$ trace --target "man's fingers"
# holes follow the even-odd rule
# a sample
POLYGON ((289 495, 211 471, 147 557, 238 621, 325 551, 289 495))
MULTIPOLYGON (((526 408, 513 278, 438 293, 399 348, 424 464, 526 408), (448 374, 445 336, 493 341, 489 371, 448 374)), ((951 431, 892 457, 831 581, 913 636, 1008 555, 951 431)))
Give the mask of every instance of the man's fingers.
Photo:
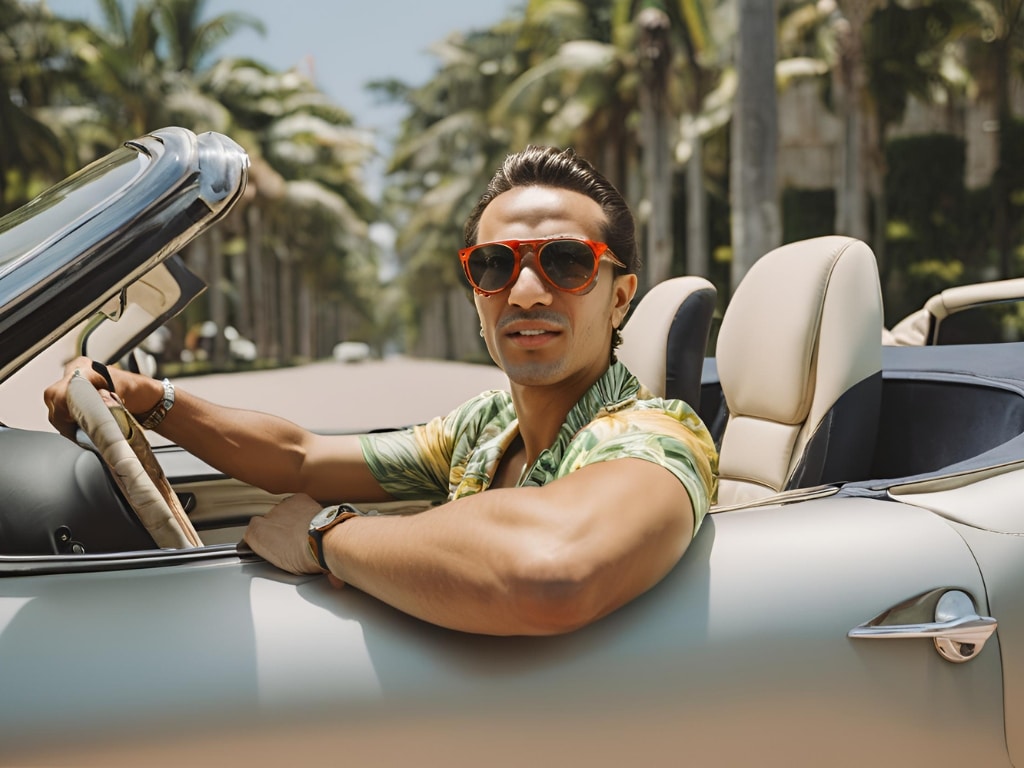
POLYGON ((343 581, 337 577, 332 573, 328 573, 327 576, 329 582, 332 587, 336 589, 342 589, 346 586, 346 582, 343 581))
MULTIPOLYGON (((105 390, 109 390, 113 387, 108 375, 104 377, 102 365, 98 369, 91 359, 84 357, 78 357, 65 364, 62 378, 44 390, 43 397, 48 409, 48 421, 61 435, 75 442, 77 427, 71 415, 67 400, 69 382, 76 373, 84 378, 103 394, 105 390)), ((112 397, 108 394, 103 398, 109 404, 112 397)))

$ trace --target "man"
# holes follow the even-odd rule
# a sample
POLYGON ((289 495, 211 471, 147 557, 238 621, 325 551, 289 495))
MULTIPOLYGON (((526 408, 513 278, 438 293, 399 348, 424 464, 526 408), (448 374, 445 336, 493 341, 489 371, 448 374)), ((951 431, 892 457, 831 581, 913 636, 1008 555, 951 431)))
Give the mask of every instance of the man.
MULTIPOLYGON (((271 563, 294 574, 328 572, 335 586, 348 583, 412 615, 453 629, 492 634, 551 634, 573 630, 606 615, 657 583, 680 559, 716 492, 717 457, 708 432, 688 404, 652 398, 613 356, 615 339, 637 287, 634 223, 622 196, 591 165, 570 150, 531 147, 506 159, 467 222, 460 259, 475 296, 483 336, 491 356, 509 377, 510 392, 486 392, 447 415, 415 429, 361 436, 319 436, 274 416, 217 406, 178 390, 167 410, 165 389, 158 381, 119 370, 111 372, 116 391, 127 408, 160 433, 226 474, 273 492, 295 494, 248 526, 244 541, 271 563), (414 515, 364 515, 345 507, 320 513, 325 504, 350 500, 369 511, 374 503, 399 498, 435 499, 448 502, 414 515)), ((53 425, 68 435, 66 384, 76 367, 100 388, 104 381, 81 358, 67 365, 66 377, 45 392, 53 425)))

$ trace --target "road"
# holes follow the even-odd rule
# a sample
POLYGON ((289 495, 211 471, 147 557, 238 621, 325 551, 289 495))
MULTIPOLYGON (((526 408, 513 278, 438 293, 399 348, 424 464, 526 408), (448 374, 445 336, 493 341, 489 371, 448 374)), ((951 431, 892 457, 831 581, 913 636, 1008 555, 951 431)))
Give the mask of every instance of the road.
POLYGON ((446 413, 475 394, 488 389, 508 389, 507 378, 494 366, 397 357, 351 364, 323 362, 296 367, 243 373, 219 374, 182 379, 179 386, 211 401, 275 413, 309 428, 360 431, 381 427, 402 426, 425 421, 434 416, 446 413))
MULTIPOLYGON (((413 424, 447 412, 473 395, 488 389, 508 389, 507 379, 497 367, 433 360, 395 357, 350 364, 327 361, 289 368, 179 378, 175 383, 183 389, 217 403, 278 414, 306 427, 328 431, 356 431, 413 424)), ((42 399, 43 389, 59 377, 61 368, 56 363, 19 372, 0 389, 0 420, 9 426, 27 429, 50 429, 42 399)))

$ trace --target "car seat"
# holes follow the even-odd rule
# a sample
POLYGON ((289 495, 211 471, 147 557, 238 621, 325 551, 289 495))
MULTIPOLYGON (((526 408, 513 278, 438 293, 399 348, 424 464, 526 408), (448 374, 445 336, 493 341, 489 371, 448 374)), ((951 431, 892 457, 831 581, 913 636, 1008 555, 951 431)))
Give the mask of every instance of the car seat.
POLYGON ((720 448, 719 506, 746 503, 783 491, 845 480, 865 479, 870 470, 880 412, 882 305, 876 258, 867 244, 849 237, 827 236, 783 245, 765 255, 754 264, 738 286, 724 314, 717 342, 717 369, 728 414, 720 448))
POLYGON ((683 400, 696 410, 699 405, 702 366, 706 351, 710 327, 716 304, 717 292, 714 285, 704 278, 693 276, 670 278, 654 286, 639 301, 622 328, 623 343, 617 350, 617 358, 656 396, 683 400))

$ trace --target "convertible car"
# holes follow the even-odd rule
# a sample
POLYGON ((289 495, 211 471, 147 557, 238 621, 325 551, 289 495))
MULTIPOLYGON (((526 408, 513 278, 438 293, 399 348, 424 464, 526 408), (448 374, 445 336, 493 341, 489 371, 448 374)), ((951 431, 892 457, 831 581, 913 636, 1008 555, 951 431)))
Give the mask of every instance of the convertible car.
MULTIPOLYGON (((864 242, 837 236, 787 244, 760 259, 738 287, 723 315, 713 357, 704 358, 716 289, 702 278, 674 278, 647 292, 628 320, 620 356, 652 390, 693 401, 721 446, 721 496, 678 566, 661 583, 618 611, 581 631, 545 638, 475 636, 426 625, 354 589, 333 590, 325 578, 285 575, 238 545, 247 520, 270 509, 278 498, 224 476, 172 444, 150 448, 133 422, 82 391, 77 444, 46 427, 18 427, 18 401, 8 388, 38 369, 49 382, 79 350, 114 364, 203 289, 176 253, 240 201, 249 164, 245 152, 227 137, 170 127, 129 142, 0 221, 0 476, 0 765, 135 765, 178 764, 525 765, 1024 765, 1024 343, 943 343, 947 310, 915 318, 914 343, 895 344, 884 327, 875 258, 864 242)), ((1020 285, 978 291, 967 305, 1024 300, 1020 285)))

